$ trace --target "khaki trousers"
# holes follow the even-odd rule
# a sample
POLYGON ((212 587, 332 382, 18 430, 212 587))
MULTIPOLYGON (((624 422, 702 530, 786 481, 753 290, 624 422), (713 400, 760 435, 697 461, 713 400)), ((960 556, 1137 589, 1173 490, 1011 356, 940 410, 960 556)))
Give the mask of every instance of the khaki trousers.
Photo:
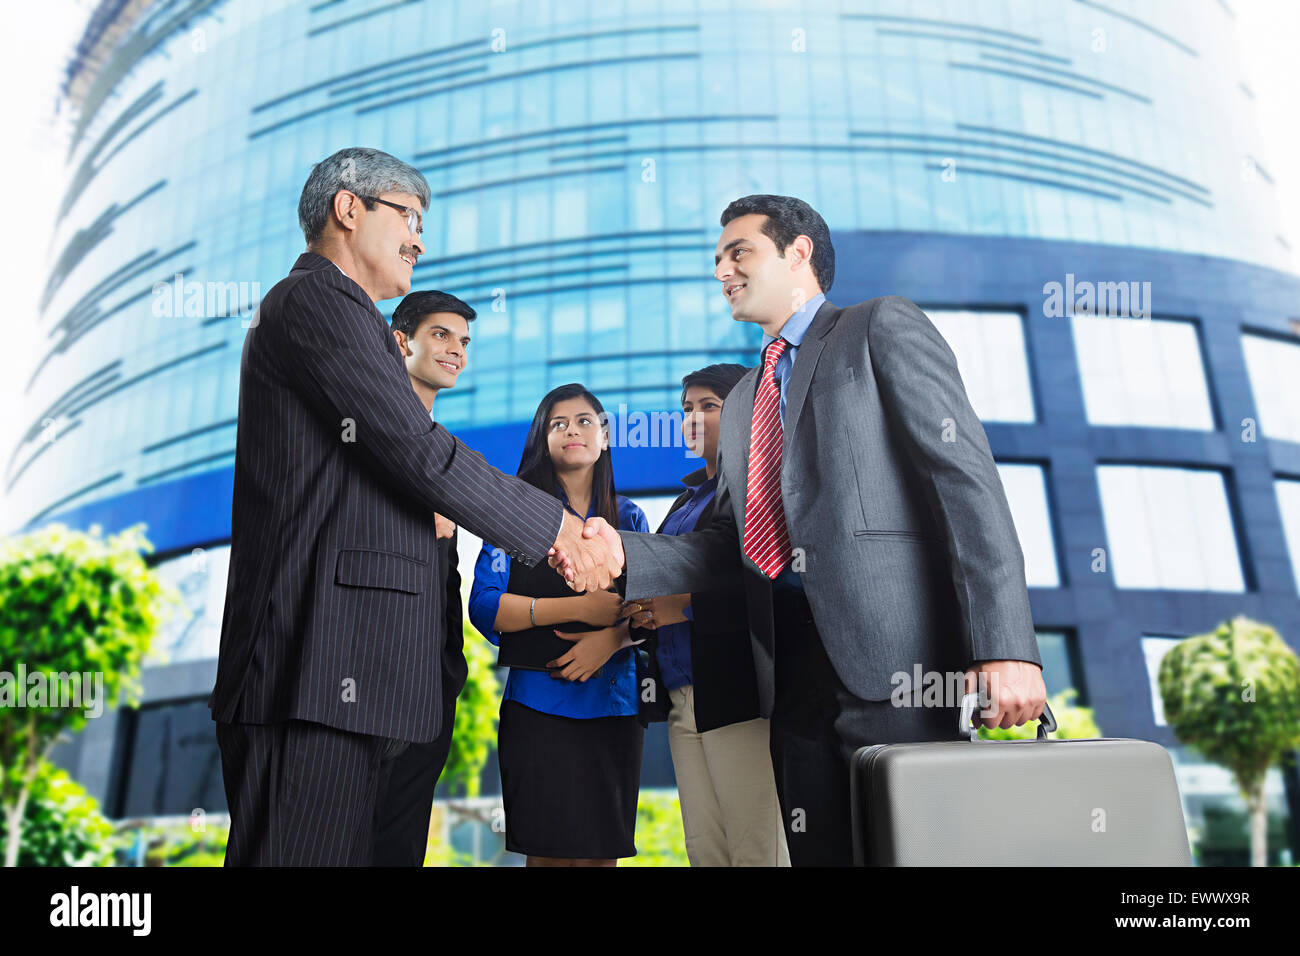
POLYGON ((759 718, 699 733, 695 723, 693 686, 687 686, 669 691, 672 706, 668 719, 669 742, 679 791, 687 853, 691 866, 790 866, 790 862, 773 772, 768 720, 759 718))

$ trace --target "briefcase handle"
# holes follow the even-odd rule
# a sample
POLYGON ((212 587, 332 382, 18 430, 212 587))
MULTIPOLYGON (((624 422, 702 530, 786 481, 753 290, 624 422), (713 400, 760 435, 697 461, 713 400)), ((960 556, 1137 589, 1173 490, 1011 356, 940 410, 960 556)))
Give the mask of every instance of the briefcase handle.
MULTIPOLYGON (((971 741, 979 741, 978 728, 974 724, 972 718, 979 704, 979 695, 975 693, 967 693, 962 698, 959 710, 958 727, 958 732, 964 735, 968 735, 971 741)), ((1049 705, 1045 701, 1043 711, 1040 717, 1037 732, 1037 740, 1047 739, 1048 733, 1057 729, 1057 723, 1052 713, 1049 705)))

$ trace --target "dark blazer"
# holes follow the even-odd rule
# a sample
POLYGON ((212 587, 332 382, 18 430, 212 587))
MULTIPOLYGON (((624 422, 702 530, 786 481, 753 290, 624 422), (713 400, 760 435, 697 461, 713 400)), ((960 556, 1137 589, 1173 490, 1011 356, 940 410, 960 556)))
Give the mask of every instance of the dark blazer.
MULTIPOLYGON (((700 733, 759 717, 758 693, 745 606, 745 592, 738 585, 691 592, 691 629, 690 652, 696 729, 700 733)), ((693 488, 706 480, 706 470, 702 468, 685 476, 682 482, 689 487, 671 505, 656 533, 662 533, 666 519, 686 504, 693 488)), ((704 529, 712 521, 717 501, 717 491, 697 518, 696 529, 704 529)), ((657 637, 656 630, 634 628, 633 639, 647 638, 648 650, 653 653, 657 637)))
MULTIPOLYGON (((822 642, 840 680, 858 699, 883 701, 892 695, 894 674, 965 669, 978 660, 1015 659, 1041 664, 1029 605, 1022 553, 986 435, 966 396, 951 349, 923 312, 908 299, 890 295, 841 309, 826 301, 819 309, 798 350, 787 389, 781 487, 791 546, 822 642)), ((667 594, 743 580, 762 715, 771 716, 775 694, 773 587, 742 549, 751 426, 759 371, 756 367, 731 390, 721 412, 715 521, 706 529, 682 536, 620 533, 625 549, 627 595, 667 594)))
POLYGON ((435 422, 416 397, 391 330, 365 291, 327 258, 308 251, 299 257, 289 275, 267 293, 246 335, 242 353, 232 515, 232 547, 215 688, 209 703, 215 721, 265 723, 297 718, 361 733, 426 743, 438 735, 443 715, 440 629, 444 603, 433 517, 435 510, 530 565, 543 560, 562 526, 562 505, 554 497, 500 472, 435 422))

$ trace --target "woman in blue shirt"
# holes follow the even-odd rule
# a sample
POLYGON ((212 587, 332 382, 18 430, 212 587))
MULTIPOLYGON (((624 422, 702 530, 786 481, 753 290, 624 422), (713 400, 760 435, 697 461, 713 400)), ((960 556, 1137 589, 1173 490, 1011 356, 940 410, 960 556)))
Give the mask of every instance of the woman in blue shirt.
MULTIPOLYGON (((530 570, 486 541, 476 564, 469 604, 470 621, 490 642, 500 645, 501 635, 531 631, 517 640, 545 639, 544 629, 580 621, 585 626, 561 634, 573 644, 550 662, 550 671, 510 668, 500 714, 498 745, 508 849, 526 855, 528 865, 616 865, 616 859, 635 855, 634 834, 643 738, 638 712, 635 658, 620 598, 614 591, 574 594, 544 561, 530 570)), ((579 518, 599 516, 622 530, 650 531, 643 510, 615 492, 607 428, 602 405, 583 385, 569 384, 551 391, 538 407, 527 436, 517 476, 558 497, 579 518)))

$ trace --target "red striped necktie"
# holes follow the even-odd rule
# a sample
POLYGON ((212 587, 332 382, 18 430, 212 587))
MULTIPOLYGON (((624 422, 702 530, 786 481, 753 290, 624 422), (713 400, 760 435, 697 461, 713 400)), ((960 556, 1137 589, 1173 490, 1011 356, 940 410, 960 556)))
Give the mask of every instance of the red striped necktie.
POLYGON ((767 348, 757 389, 751 428, 751 438, 745 508, 744 553, 770 578, 775 579, 787 563, 790 551, 789 538, 781 496, 780 482, 783 448, 783 429, 780 417, 780 394, 774 368, 789 343, 778 336, 767 348))

